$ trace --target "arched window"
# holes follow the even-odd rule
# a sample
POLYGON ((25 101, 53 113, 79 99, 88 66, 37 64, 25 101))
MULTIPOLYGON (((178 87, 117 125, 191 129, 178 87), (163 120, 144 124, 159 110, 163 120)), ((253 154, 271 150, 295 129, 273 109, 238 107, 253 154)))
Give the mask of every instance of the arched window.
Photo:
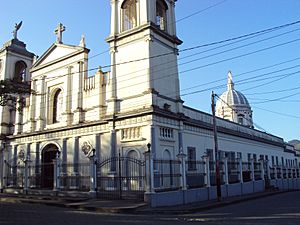
POLYGON ((137 4, 136 0, 127 0, 126 2, 125 0, 122 6, 123 18, 122 26, 122 30, 125 31, 133 28, 137 26, 137 4))
POLYGON ((53 98, 53 112, 52 119, 53 123, 56 123, 61 121, 62 113, 63 102, 63 98, 61 89, 60 89, 56 91, 53 98))
POLYGON ((166 30, 167 22, 166 16, 167 6, 164 1, 160 0, 157 0, 156 3, 156 25, 162 30, 166 30))
POLYGON ((20 82, 25 81, 26 77, 26 70, 27 66, 25 62, 21 61, 17 61, 19 62, 16 62, 15 67, 15 71, 13 79, 14 80, 18 82, 20 82))

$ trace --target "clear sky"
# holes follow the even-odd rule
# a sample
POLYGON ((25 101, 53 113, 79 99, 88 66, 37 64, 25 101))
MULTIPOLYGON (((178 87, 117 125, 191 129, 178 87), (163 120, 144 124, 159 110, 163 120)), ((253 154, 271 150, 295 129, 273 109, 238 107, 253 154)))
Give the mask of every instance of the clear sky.
MULTIPOLYGON (((232 71, 235 89, 243 92, 252 106, 254 123, 269 133, 282 137, 287 141, 300 138, 300 22, 292 25, 246 39, 241 39, 221 44, 198 48, 192 51, 182 51, 178 57, 182 95, 185 105, 210 113, 210 96, 212 91, 220 95, 226 90, 226 81, 228 69, 232 71)), ((72 0, 38 0, 16 1, 0 0, 0 44, 12 38, 12 33, 15 23, 23 21, 23 25, 18 35, 19 39, 25 42, 29 50, 40 56, 55 40, 54 30, 58 23, 62 22, 67 28, 63 35, 63 41, 67 44, 78 44, 83 33, 86 37, 87 47, 91 49, 90 55, 89 68, 93 68, 110 64, 108 53, 99 54, 108 50, 105 38, 109 35, 110 21, 110 0, 88 0, 84 1, 72 0)), ((300 20, 300 0, 178 0, 176 4, 177 28, 178 37, 184 42, 178 49, 183 50, 188 48, 232 38, 278 26, 295 22, 300 20)))

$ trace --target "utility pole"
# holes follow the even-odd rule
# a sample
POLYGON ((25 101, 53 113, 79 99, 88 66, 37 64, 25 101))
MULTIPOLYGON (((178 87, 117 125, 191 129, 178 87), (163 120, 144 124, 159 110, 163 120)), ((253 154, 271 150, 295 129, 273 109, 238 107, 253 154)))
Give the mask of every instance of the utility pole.
POLYGON ((221 182, 220 175, 219 158, 218 147, 217 130, 216 120, 215 111, 215 95, 213 91, 212 94, 211 98, 212 102, 211 105, 212 109, 213 125, 214 147, 215 162, 216 174, 216 179, 217 193, 217 197, 218 201, 221 201, 221 182))

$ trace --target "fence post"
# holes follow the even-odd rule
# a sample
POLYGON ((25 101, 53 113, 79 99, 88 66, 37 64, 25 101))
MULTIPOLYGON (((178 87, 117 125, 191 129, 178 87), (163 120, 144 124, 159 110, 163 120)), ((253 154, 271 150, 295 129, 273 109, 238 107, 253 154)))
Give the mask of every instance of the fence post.
POLYGON ((96 173, 97 165, 97 159, 95 155, 96 150, 94 149, 92 149, 92 155, 89 156, 90 166, 90 189, 89 193, 91 197, 96 197, 97 189, 97 171, 96 173))
POLYGON ((60 161, 59 156, 60 158, 60 154, 58 151, 56 154, 56 159, 53 160, 54 166, 54 186, 53 191, 57 192, 58 190, 59 192, 60 186, 60 161))
POLYGON ((250 160, 251 164, 251 180, 254 181, 255 181, 255 174, 254 163, 254 159, 253 158, 250 160))
POLYGON ((239 158, 239 177, 240 183, 243 183, 243 167, 242 158, 239 158))
POLYGON ((267 176, 268 180, 271 180, 270 167, 270 161, 268 160, 266 160, 266 164, 267 176))
POLYGON ((149 142, 147 145, 148 151, 144 152, 145 162, 145 188, 144 201, 147 202, 151 203, 152 197, 151 195, 154 193, 154 178, 153 155, 151 151, 151 145, 149 142))
POLYGON ((277 170, 277 165, 275 166, 274 164, 274 177, 277 181, 278 177, 277 170))
POLYGON ((186 154, 184 154, 181 150, 180 152, 177 156, 177 159, 178 157, 181 163, 180 165, 181 171, 181 184, 182 190, 186 190, 187 189, 186 182, 186 167, 185 162, 186 154))
POLYGON ((202 156, 202 157, 205 163, 205 182, 207 187, 208 187, 212 186, 210 184, 210 168, 209 157, 206 155, 202 156))
POLYGON ((225 181, 225 185, 228 185, 229 183, 228 167, 228 160, 226 156, 223 160, 224 164, 224 169, 225 181))
POLYGON ((154 178, 153 161, 153 155, 151 151, 151 145, 149 142, 147 145, 148 151, 144 152, 145 158, 145 172, 146 184, 145 191, 148 193, 153 193, 154 191, 154 178))
POLYGON ((283 166, 281 165, 280 167, 281 179, 284 179, 283 172, 283 166))

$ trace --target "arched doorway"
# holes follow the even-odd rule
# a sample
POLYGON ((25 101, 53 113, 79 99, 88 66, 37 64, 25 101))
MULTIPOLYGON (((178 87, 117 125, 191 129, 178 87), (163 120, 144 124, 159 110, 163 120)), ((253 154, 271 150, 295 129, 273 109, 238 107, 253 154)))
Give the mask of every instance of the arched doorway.
POLYGON ((59 151, 57 146, 53 144, 48 144, 42 151, 42 158, 41 177, 41 184, 42 188, 51 189, 53 188, 54 180, 54 166, 53 161, 56 157, 57 152, 59 151))

